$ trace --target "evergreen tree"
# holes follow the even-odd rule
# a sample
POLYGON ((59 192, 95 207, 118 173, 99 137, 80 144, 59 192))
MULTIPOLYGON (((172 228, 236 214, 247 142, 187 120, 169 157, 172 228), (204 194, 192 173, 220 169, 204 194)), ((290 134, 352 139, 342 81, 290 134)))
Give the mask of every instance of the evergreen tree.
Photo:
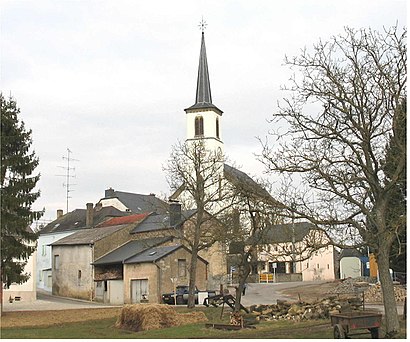
POLYGON ((30 256, 36 249, 35 242, 38 236, 29 229, 30 224, 42 216, 43 211, 32 211, 31 206, 40 195, 40 191, 33 191, 41 175, 32 175, 39 162, 32 148, 31 130, 26 130, 24 122, 20 122, 18 117, 20 110, 12 97, 6 100, 0 92, 1 110, 1 189, 1 275, 3 286, 7 288, 13 283, 23 283, 29 279, 30 274, 24 273, 24 268, 30 256))
MULTIPOLYGON (((397 183, 392 189, 393 194, 388 203, 389 208, 386 219, 387 223, 396 233, 396 239, 392 246, 390 257, 390 267, 397 272, 406 272, 406 208, 407 204, 406 197, 406 165, 397 183)), ((405 98, 395 113, 393 121, 393 132, 390 136, 389 143, 386 150, 386 156, 383 170, 388 180, 394 177, 397 162, 402 159, 406 160, 406 100, 405 98)))

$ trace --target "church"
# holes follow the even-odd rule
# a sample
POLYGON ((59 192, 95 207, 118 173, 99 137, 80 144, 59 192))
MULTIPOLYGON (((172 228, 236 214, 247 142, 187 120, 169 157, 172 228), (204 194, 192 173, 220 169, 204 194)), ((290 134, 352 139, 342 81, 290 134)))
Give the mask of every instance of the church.
MULTIPOLYGON (((204 31, 202 25, 200 54, 198 70, 195 103, 186 109, 186 140, 184 146, 190 151, 201 148, 214 158, 205 163, 208 168, 207 174, 200 175, 200 181, 209 176, 212 185, 206 191, 212 200, 201 214, 196 201, 187 201, 191 195, 188 184, 181 178, 175 177, 174 192, 166 202, 151 195, 134 194, 107 189, 104 197, 95 204, 88 203, 85 209, 77 209, 70 213, 58 213, 57 218, 41 231, 38 246, 38 288, 51 291, 55 295, 99 301, 114 304, 148 302, 161 302, 162 293, 172 292, 176 286, 189 284, 189 265, 192 259, 192 245, 187 237, 201 217, 206 216, 205 226, 208 234, 198 254, 196 285, 200 290, 215 290, 236 281, 234 271, 237 267, 234 249, 229 241, 215 239, 228 225, 223 225, 216 214, 221 211, 229 197, 224 197, 236 189, 252 197, 254 208, 248 208, 248 214, 261 207, 277 209, 281 206, 265 188, 243 172, 225 162, 222 135, 222 110, 212 103, 212 99, 206 52, 204 31)), ((275 273, 276 279, 286 281, 286 277, 279 278, 278 273, 289 274, 298 273, 300 280, 309 280, 304 276, 308 262, 295 264, 294 260, 268 252, 277 249, 277 242, 289 246, 293 236, 282 236, 280 241, 275 241, 275 237, 270 237, 254 250, 252 255, 254 267, 248 280, 258 282, 263 273, 275 273)), ((333 261, 326 261, 326 267, 322 268, 316 261, 310 263, 314 270, 315 279, 332 279, 333 261)), ((236 206, 227 206, 229 215, 234 218, 230 227, 245 226, 250 222, 242 219, 243 212, 236 202, 236 206)), ((243 252, 251 241, 243 235, 237 235, 243 252)), ((299 226, 295 225, 291 232, 296 235, 299 226)), ((192 165, 182 163, 192 172, 192 165)), ((303 243, 303 237, 295 243, 303 243)), ((327 249, 329 257, 334 255, 327 249)))

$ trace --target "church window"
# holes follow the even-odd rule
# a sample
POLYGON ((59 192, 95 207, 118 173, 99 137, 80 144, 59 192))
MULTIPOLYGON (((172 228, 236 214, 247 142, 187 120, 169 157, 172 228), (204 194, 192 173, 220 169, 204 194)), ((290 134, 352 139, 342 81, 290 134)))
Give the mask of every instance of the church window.
POLYGON ((195 136, 202 136, 204 135, 204 131, 203 118, 202 116, 197 116, 195 119, 195 136))
POLYGON ((220 119, 216 118, 216 137, 219 139, 220 138, 219 133, 219 120, 220 119))

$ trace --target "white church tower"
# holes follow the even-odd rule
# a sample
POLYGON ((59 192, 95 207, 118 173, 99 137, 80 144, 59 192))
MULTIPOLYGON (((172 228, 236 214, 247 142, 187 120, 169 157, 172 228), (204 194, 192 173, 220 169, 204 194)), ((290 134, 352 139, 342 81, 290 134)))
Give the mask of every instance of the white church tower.
POLYGON ((223 143, 221 137, 221 120, 223 112, 212 103, 211 91, 209 77, 205 44, 204 29, 206 24, 202 21, 200 26, 202 30, 202 36, 198 70, 196 96, 195 104, 185 110, 186 116, 187 137, 186 142, 188 144, 195 141, 202 140, 205 144, 207 150, 218 152, 223 156, 223 143))

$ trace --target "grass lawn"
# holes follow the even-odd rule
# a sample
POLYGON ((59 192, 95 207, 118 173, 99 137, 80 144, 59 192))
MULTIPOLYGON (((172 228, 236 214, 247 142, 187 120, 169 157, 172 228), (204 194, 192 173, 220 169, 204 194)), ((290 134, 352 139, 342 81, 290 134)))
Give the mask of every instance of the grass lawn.
MULTIPOLYGON (((24 339, 26 338, 33 339, 47 338, 52 339, 80 339, 84 338, 91 339, 107 338, 114 339, 143 338, 141 339, 194 338, 223 339, 240 338, 259 339, 257 338, 290 339, 324 339, 333 338, 333 330, 330 324, 330 320, 321 320, 297 322, 289 321, 263 322, 256 325, 256 329, 244 329, 237 331, 230 331, 218 330, 211 328, 206 328, 204 323, 200 323, 163 329, 139 332, 133 332, 115 328, 116 317, 111 317, 98 320, 91 320, 72 323, 56 324, 47 326, 27 327, 3 328, 1 332, 1 338, 11 339, 15 338, 24 339)), ((210 322, 217 323, 226 322, 227 314, 221 322, 220 318, 221 308, 198 308, 196 310, 205 312, 210 322)), ((185 308, 178 308, 178 312, 190 312, 185 308)), ((363 338, 370 338, 370 334, 361 336, 363 338)), ((403 331, 402 339, 405 337, 405 331, 403 331)), ((27 311, 21 314, 29 314, 27 311)))

